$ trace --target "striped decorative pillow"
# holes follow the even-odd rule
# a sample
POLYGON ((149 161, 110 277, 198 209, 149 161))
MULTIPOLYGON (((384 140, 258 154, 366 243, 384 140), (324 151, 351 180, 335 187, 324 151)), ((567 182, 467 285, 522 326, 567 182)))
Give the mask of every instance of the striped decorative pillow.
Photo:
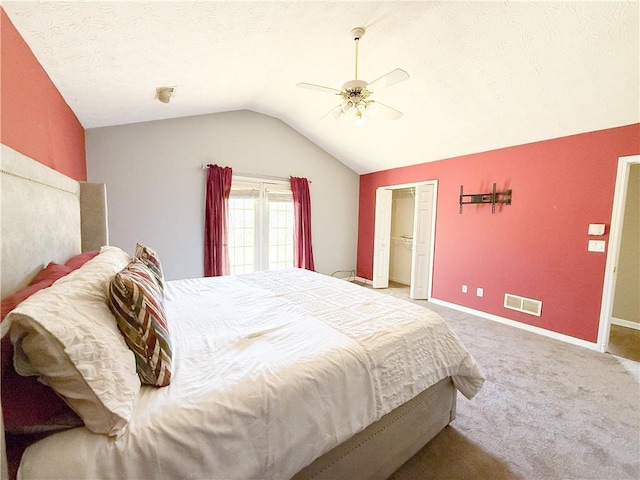
POLYGON ((142 244, 138 243, 137 242, 134 256, 141 261, 150 269, 157 281, 159 287, 162 292, 164 291, 164 280, 162 266, 158 254, 152 249, 142 244))
POLYGON ((154 274, 146 265, 135 257, 125 268, 114 276, 110 283, 109 292, 109 306, 117 320, 117 324, 128 346, 133 352, 136 359, 137 372, 142 383, 161 387, 169 384, 171 376, 171 359, 172 355, 169 331, 168 331, 164 306, 164 296, 158 285, 154 274))

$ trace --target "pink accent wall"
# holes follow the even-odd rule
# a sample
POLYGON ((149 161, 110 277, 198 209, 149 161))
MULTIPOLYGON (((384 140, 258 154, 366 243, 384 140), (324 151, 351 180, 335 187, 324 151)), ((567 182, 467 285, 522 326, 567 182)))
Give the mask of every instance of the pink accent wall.
POLYGON ((434 298, 596 343, 607 254, 586 251, 588 239, 601 238, 608 241, 618 158, 640 153, 640 124, 620 127, 368 174, 360 177, 359 229, 357 263, 357 275, 371 280, 373 265, 375 194, 376 187, 438 179, 433 292, 434 298), (513 189, 512 206, 496 206, 496 214, 491 214, 491 205, 465 205, 461 215, 458 203, 460 184, 466 193, 490 193, 494 181, 499 191, 513 189), (543 301, 542 316, 538 317, 503 308, 504 293, 511 293, 543 301), (604 237, 588 237, 587 230, 589 222, 608 225, 604 237), (484 297, 476 297, 476 287, 484 288, 484 297), (461 293, 461 284, 469 285, 469 294, 461 293))
POLYGON ((14 26, 4 10, 0 8, 0 142, 5 145, 58 171, 79 181, 86 180, 85 134, 82 126, 30 49, 14 26))

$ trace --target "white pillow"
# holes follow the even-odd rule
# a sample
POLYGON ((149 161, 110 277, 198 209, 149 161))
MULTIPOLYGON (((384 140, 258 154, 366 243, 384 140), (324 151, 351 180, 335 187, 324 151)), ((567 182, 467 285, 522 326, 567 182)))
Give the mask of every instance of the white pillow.
POLYGON ((11 327, 11 339, 15 346, 14 365, 20 375, 39 375, 41 381, 51 386, 77 412, 87 427, 94 432, 116 436, 122 433, 132 415, 140 388, 134 356, 126 344, 108 307, 108 288, 111 278, 129 263, 130 256, 116 247, 103 247, 98 255, 80 268, 59 280, 52 286, 33 295, 10 313, 2 324, 2 334, 11 327))

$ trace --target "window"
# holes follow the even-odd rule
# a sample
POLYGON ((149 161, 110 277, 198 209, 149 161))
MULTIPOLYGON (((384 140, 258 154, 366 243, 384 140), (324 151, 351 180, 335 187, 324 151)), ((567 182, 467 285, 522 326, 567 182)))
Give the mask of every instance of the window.
POLYGON ((231 274, 249 273, 258 270, 289 268, 293 266, 293 203, 290 185, 254 182, 233 181, 229 201, 229 251, 231 274))

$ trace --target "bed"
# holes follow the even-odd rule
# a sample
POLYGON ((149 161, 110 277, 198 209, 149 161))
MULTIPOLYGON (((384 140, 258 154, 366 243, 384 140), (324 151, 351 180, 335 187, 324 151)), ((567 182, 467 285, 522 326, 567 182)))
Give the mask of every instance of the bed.
MULTIPOLYGON (((430 310, 331 277, 299 269, 224 277, 159 282, 171 349, 170 382, 161 388, 140 384, 136 368, 136 359, 119 330, 109 308, 110 282, 134 260, 117 246, 101 246, 98 255, 22 302, 2 323, 2 335, 9 335, 16 348, 14 363, 19 370, 46 378, 76 411, 85 425, 51 434, 29 446, 21 457, 17 478, 291 478, 297 479, 386 478, 454 419, 457 391, 472 399, 484 381, 477 364, 441 318, 430 310), (70 363, 96 398, 79 395, 77 385, 56 378, 60 369, 52 359, 70 363), (56 351, 48 356, 39 354, 54 343, 56 351)), ((3 265, 3 296, 22 287, 42 264, 52 260, 60 262, 106 243, 106 198, 99 187, 83 187, 92 194, 81 195, 71 182, 66 191, 74 221, 65 246, 52 249, 50 239, 11 266, 11 285, 6 285, 3 265), (91 221, 85 226, 82 211, 91 221)), ((5 164, 6 149, 3 145, 2 209, 19 204, 3 183, 9 170, 14 170, 10 181, 29 184, 33 195, 60 195, 60 190, 48 187, 49 180, 33 182, 33 161, 9 150, 10 165, 5 164)), ((27 239, 61 231, 41 224, 50 220, 24 221, 24 228, 12 227, 13 247, 4 244, 6 228, 3 215, 3 258, 27 239)))

